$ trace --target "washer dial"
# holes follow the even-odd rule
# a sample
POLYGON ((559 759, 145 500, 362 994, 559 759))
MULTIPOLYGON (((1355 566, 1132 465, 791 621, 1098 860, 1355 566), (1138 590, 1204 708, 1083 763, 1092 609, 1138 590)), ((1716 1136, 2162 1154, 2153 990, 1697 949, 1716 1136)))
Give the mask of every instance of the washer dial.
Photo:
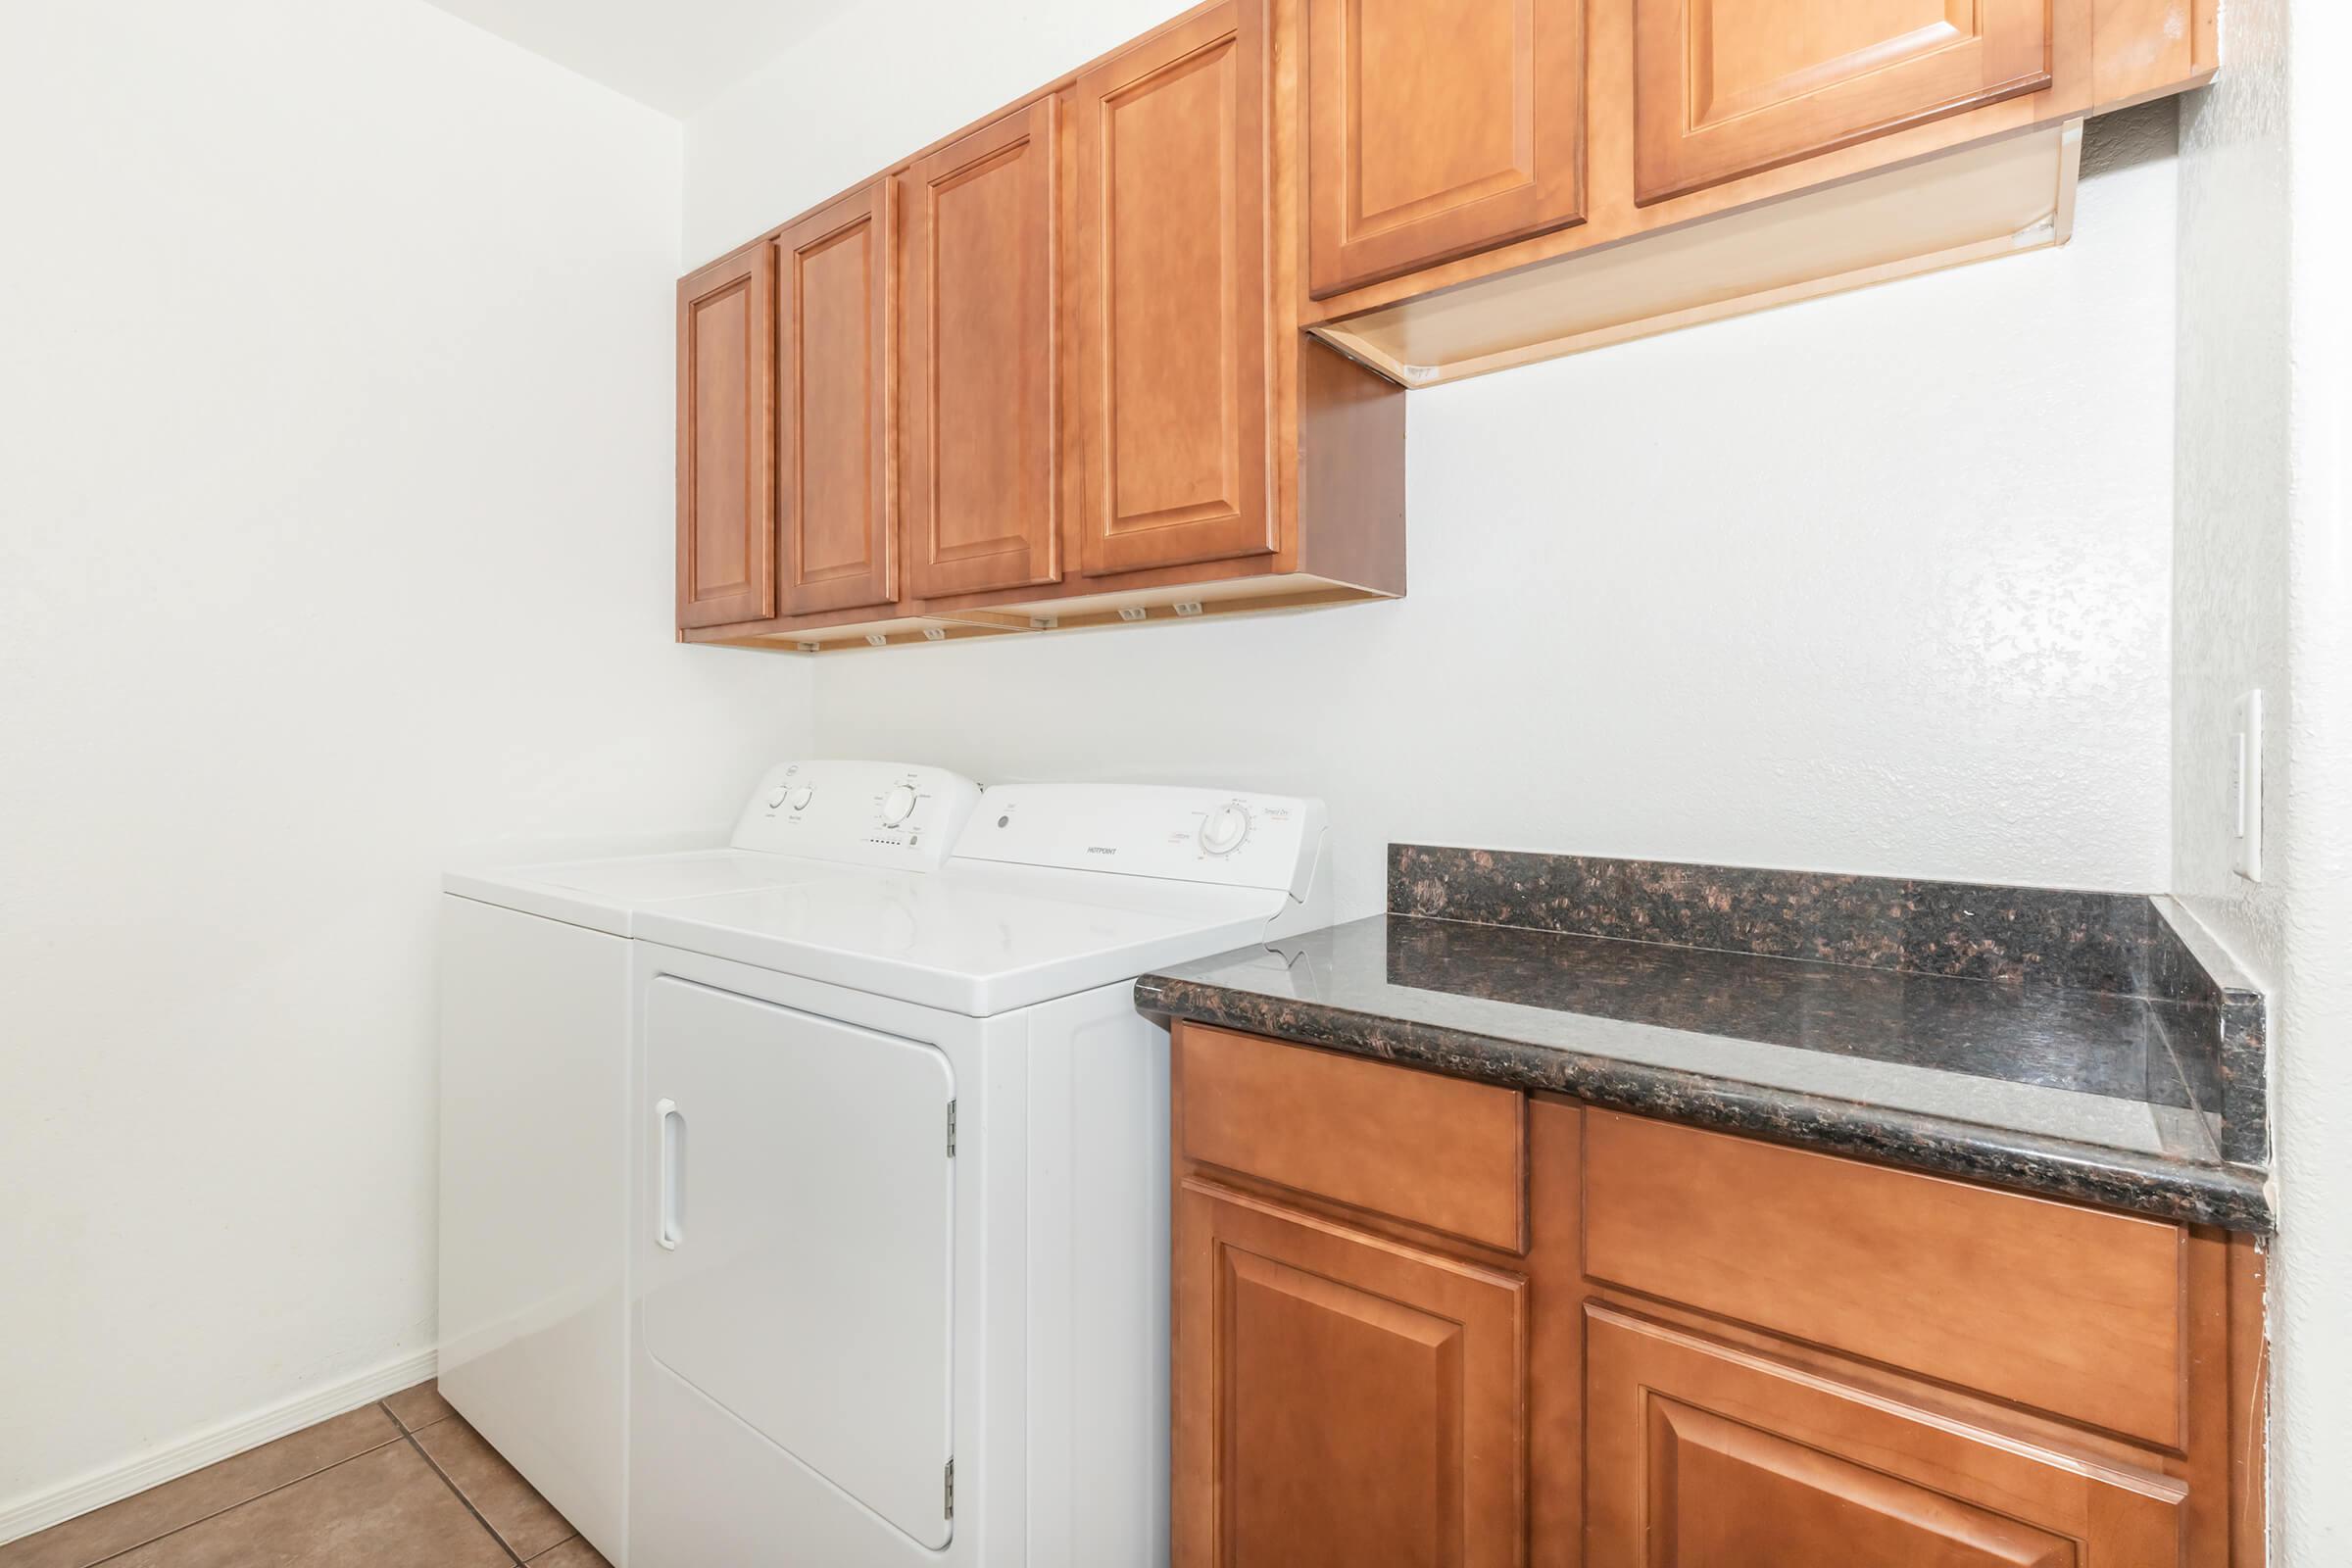
POLYGON ((896 827, 904 824, 913 812, 917 804, 917 792, 910 786, 902 784, 894 787, 884 795, 880 809, 880 819, 885 826, 896 827))

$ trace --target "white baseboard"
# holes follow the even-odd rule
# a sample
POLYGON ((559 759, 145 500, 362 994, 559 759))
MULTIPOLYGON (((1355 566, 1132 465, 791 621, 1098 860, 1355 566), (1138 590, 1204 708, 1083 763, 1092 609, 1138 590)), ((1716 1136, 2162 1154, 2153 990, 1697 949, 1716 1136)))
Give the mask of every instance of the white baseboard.
POLYGON ((438 1350, 429 1348, 384 1362, 375 1368, 108 1467, 86 1473, 60 1486, 0 1503, 0 1544, 19 1539, 370 1402, 435 1376, 438 1350))

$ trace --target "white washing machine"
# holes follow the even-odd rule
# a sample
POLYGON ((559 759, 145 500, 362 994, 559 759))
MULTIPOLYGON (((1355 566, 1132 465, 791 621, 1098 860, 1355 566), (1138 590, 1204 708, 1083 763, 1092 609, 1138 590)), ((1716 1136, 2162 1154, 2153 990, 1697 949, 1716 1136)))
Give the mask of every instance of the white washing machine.
POLYGON ((880 762, 800 761, 771 768, 749 800, 727 846, 693 852, 450 871, 440 920, 440 1384, 443 1394, 610 1559, 625 1558, 626 1331, 631 1051, 637 1008, 631 936, 644 913, 670 901, 875 873, 916 877, 942 862, 979 796, 973 782, 942 769, 880 762))
POLYGON ((1135 1011, 1132 980, 1149 969, 1327 923, 1323 808, 1312 801, 1171 788, 1055 785, 990 788, 946 865, 930 876, 889 874, 756 889, 648 907, 637 926, 639 1177, 632 1241, 630 1568, 1151 1568, 1168 1558, 1168 1081, 1165 1032, 1135 1011))

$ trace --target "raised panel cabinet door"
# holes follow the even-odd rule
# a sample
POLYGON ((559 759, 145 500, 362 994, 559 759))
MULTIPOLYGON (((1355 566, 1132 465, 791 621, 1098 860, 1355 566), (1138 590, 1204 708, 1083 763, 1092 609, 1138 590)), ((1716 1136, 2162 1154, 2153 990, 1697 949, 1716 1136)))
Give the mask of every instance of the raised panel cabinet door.
POLYGON ((2052 84, 2054 6, 2066 0, 1635 0, 1637 202, 1651 203, 2025 92, 2052 84))
POLYGON ((1519 1563, 1525 1531, 1523 1453, 1525 1286, 1521 1279, 1370 1235, 1189 1178, 1177 1193, 1174 1347, 1173 1557, 1176 1568, 1497 1568, 1519 1563))
POLYGON ((1583 0, 1308 0, 1309 286, 1316 298, 1582 220, 1584 197, 1583 0))
POLYGON ((1059 333, 1057 312, 1061 242, 1057 215, 1056 99, 1048 97, 941 150, 912 169, 906 186, 905 336, 907 387, 906 517, 910 594, 932 597, 1047 583, 1059 579, 1061 446, 1058 436, 1059 333))
POLYGON ((1079 421, 1086 441, 1080 569, 1092 576, 1270 553, 1277 547, 1268 493, 1265 31, 1262 0, 1232 0, 1087 71, 1072 88, 1079 176, 1079 421))
POLYGON ((2177 1568, 2182 1561, 2186 1487, 2174 1478, 2037 1446, 1642 1318, 1593 1303, 1587 1308, 1586 1568, 2177 1568))
POLYGON ((678 309, 677 521, 677 623, 681 628, 729 624, 764 618, 774 613, 773 318, 775 286, 774 256, 762 246, 704 268, 680 280, 678 309))
POLYGON ((895 429, 895 366, 891 301, 894 186, 884 178, 800 220, 774 239, 780 305, 777 315, 780 611, 787 615, 888 605, 898 599, 891 456, 895 429))

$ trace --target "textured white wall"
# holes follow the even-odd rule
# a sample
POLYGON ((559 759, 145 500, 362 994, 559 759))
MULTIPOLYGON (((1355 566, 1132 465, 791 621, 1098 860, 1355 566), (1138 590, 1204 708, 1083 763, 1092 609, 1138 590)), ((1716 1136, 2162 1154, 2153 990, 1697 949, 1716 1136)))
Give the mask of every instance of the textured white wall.
POLYGON ((677 125, 411 0, 128 0, 105 7, 8 5, 0 69, 7 216, 0 225, 0 1515, 74 1478, 334 1384, 433 1343, 434 1068, 430 937, 438 865, 460 843, 725 824, 747 778, 798 741, 807 671, 789 662, 670 642, 671 326, 681 155, 677 125))
MULTIPOLYGON (((1218 781, 1326 796, 1341 837, 1339 906, 1349 914, 1379 906, 1382 846, 1405 838, 2151 890, 2166 884, 2175 161, 2170 104, 2097 125, 2073 245, 1412 395, 1408 434, 1411 594, 1402 604, 1295 615, 833 656, 817 662, 818 741, 831 753, 923 756, 989 778, 1061 776, 1218 781)), ((1023 28, 1001 26, 997 9, 926 2, 849 12, 688 124, 686 235, 694 258, 738 241, 1162 17, 1167 5, 1026 4, 1023 28)))
POLYGON ((1188 8, 1186 0, 893 0, 849 6, 687 120, 684 251, 691 264, 713 257, 1188 8))
POLYGON ((2233 0, 2227 13, 2226 73, 2185 117, 2182 160, 2179 508, 2176 529, 2174 844, 2180 891, 2272 990, 2273 1095, 2282 1233, 2273 1254, 2272 1324, 2276 1361, 2272 1449, 2274 1561, 2291 1568, 2331 1568, 2352 1558, 2352 1340, 2344 1331, 2352 1278, 2352 317, 2341 286, 2352 245, 2341 172, 2352 153, 2352 116, 2338 74, 2352 48, 2352 19, 2337 0, 2233 0), (2254 685, 2266 690, 2266 877, 2256 886, 2229 869, 2230 703, 2254 685))
POLYGON ((2289 597, 2291 710, 2287 731, 2285 991, 2281 1039, 2273 1056, 2283 1215, 2276 1303, 2280 1376, 2274 1449, 2283 1494, 2279 1535, 2291 1568, 2321 1568, 2352 1560, 2352 1336, 2346 1332, 2352 1286, 2352 307, 2343 282, 2352 266, 2352 211, 2347 210, 2344 170, 2352 158, 2352 103, 2343 91, 2341 66, 2352 57, 2352 20, 2339 0, 2295 0, 2291 101, 2291 363, 2294 374, 2289 597))
POLYGON ((2184 101, 2180 141, 2176 482, 2174 545, 2173 820, 2174 888, 2259 974, 2276 979, 2283 950, 2285 844, 2277 844, 2281 873, 2258 886, 2232 873, 2233 701, 2249 688, 2267 691, 2265 776, 2280 804, 2288 788, 2286 743, 2294 698, 2288 683, 2289 381, 2286 0, 2232 0, 2226 32, 2228 68, 2215 86, 2184 101))

